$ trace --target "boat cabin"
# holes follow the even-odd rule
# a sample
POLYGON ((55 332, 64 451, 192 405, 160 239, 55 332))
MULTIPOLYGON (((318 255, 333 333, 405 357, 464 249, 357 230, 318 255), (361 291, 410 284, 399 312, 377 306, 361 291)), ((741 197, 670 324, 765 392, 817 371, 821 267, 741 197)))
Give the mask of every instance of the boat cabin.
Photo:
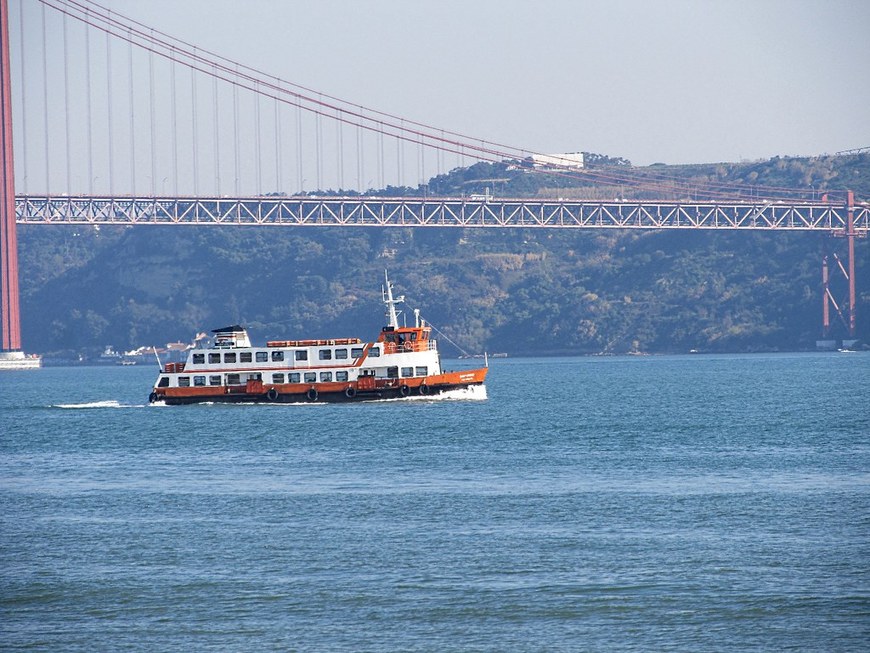
POLYGON ((420 351, 425 351, 429 349, 429 343, 431 327, 401 327, 385 326, 382 330, 378 337, 378 342, 384 343, 384 353, 390 353, 420 351))
POLYGON ((251 343, 246 330, 240 325, 234 325, 212 330, 215 335, 213 347, 221 349, 228 348, 240 348, 251 347, 251 343))

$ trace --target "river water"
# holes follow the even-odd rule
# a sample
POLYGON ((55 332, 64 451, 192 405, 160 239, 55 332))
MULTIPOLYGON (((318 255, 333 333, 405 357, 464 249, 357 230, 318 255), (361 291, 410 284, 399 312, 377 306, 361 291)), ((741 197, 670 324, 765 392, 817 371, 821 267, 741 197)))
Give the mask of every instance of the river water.
POLYGON ((149 406, 146 399, 157 368, 54 368, 0 375, 0 650, 54 651, 866 651, 870 640, 870 354, 866 353, 729 356, 523 359, 493 360, 486 393, 443 400, 412 399, 350 405, 149 406))

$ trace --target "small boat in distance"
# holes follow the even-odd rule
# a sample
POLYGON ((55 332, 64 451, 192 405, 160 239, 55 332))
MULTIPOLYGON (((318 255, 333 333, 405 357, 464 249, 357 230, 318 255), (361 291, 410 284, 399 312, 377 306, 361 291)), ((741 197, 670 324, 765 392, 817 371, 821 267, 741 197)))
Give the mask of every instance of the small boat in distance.
POLYGON ((262 403, 343 402, 436 395, 449 391, 483 385, 489 367, 457 371, 443 371, 436 341, 431 338, 431 329, 415 310, 414 327, 399 326, 396 305, 404 301, 404 297, 394 298, 391 284, 385 272, 383 300, 387 307, 387 322, 374 342, 363 342, 358 338, 270 341, 263 347, 252 346, 245 327, 234 325, 213 330, 214 338, 210 346, 198 346, 190 350, 185 363, 168 363, 162 367, 149 398, 150 403, 163 402, 172 405, 211 402, 262 403))

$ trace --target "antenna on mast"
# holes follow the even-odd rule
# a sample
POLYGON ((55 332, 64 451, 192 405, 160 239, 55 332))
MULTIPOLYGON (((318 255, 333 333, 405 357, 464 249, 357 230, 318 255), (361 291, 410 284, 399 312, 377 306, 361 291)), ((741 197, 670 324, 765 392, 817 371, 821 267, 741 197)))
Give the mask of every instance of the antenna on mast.
POLYGON ((382 291, 383 295, 383 300, 387 307, 386 317, 388 321, 387 326, 394 328, 399 328, 398 319, 398 313, 396 310, 395 305, 404 302, 404 295, 398 297, 394 299, 392 291, 392 284, 389 280, 387 270, 385 270, 385 285, 382 291))

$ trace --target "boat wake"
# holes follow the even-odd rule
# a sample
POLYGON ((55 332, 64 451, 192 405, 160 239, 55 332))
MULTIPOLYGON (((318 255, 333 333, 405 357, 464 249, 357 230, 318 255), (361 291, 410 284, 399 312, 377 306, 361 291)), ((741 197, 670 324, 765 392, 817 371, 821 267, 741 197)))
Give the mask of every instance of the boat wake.
POLYGON ((419 402, 454 401, 458 400, 463 401, 479 401, 487 399, 486 385, 474 385, 466 388, 451 390, 436 395, 420 396, 420 395, 401 398, 394 398, 379 400, 383 402, 400 402, 414 401, 419 402))
POLYGON ((456 394, 453 398, 465 400, 485 400, 488 398, 486 385, 476 385, 460 390, 452 391, 456 394))
POLYGON ((89 402, 68 404, 54 404, 50 406, 51 408, 66 409, 92 409, 139 408, 144 407, 144 404, 123 404, 115 400, 106 400, 104 401, 89 402))

